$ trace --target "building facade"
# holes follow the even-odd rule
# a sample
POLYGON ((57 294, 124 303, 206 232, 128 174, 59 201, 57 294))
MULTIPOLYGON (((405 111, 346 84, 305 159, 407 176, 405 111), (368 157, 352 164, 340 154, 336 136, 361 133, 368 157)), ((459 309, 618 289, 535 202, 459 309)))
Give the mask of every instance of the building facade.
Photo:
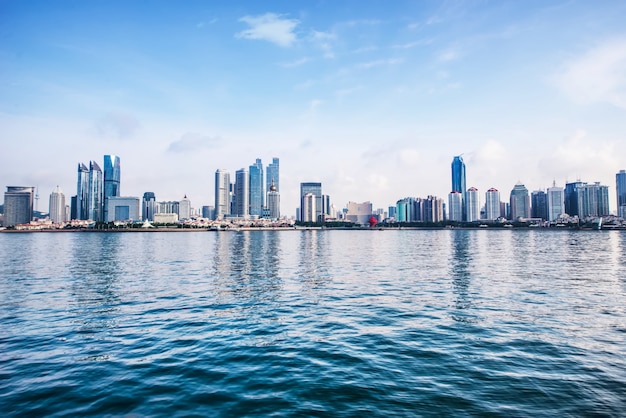
POLYGON ((279 158, 274 157, 272 160, 272 163, 268 164, 266 171, 266 178, 265 176, 266 184, 266 190, 269 190, 273 182, 277 192, 280 193, 280 171, 279 158))
POLYGON ((547 220, 551 222, 555 221, 562 215, 566 213, 565 206, 564 190, 562 187, 558 187, 554 182, 552 187, 547 188, 547 220))
POLYGON ((143 196, 142 203, 142 220, 147 221, 154 221, 154 214, 157 213, 157 205, 155 195, 153 192, 145 192, 143 196))
POLYGON ((107 217, 106 222, 125 221, 136 221, 141 220, 140 207, 140 199, 137 197, 132 197, 110 196, 107 200, 107 217))
POLYGON ((35 191, 35 187, 7 186, 7 189, 4 195, 4 226, 6 227, 29 223, 33 217, 33 207, 35 191))
POLYGON ((616 175, 616 182, 617 204, 617 215, 622 217, 626 219, 626 170, 620 170, 616 175))
POLYGON ((510 194, 510 216, 512 220, 518 220, 522 218, 530 218, 530 197, 527 188, 523 184, 519 183, 515 185, 510 194))
POLYGON ((318 219, 317 214, 317 210, 316 206, 317 200, 317 196, 312 193, 306 193, 302 198, 302 205, 301 218, 302 222, 317 222, 318 219))
POLYGON ((50 195, 49 202, 49 214, 50 220, 54 223, 62 223, 67 221, 66 216, 66 207, 65 196, 58 185, 55 189, 50 195))
POLYGON ((108 204, 107 206, 106 200, 110 197, 116 197, 120 196, 120 157, 113 155, 104 155, 104 166, 103 170, 104 180, 104 218, 107 219, 108 204))
POLYGON ((347 205, 346 220, 360 225, 367 225, 369 222, 369 220, 373 213, 373 207, 371 202, 367 201, 362 203, 350 202, 349 201, 347 205))
POLYGON ((261 218, 265 204, 264 181, 263 165, 261 159, 256 159, 256 163, 249 167, 249 214, 252 216, 257 216, 261 218))
POLYGON ((311 194, 315 196, 315 213, 314 220, 311 222, 316 222, 321 219, 323 214, 322 209, 322 184, 318 182, 305 182, 300 184, 301 214, 300 219, 304 221, 305 217, 304 198, 307 194, 311 194))
POLYGON ((215 219, 220 220, 231 213, 230 208, 231 208, 230 197, 230 173, 224 169, 218 169, 215 174, 215 219))
POLYGON ((537 219, 548 220, 548 212, 547 195, 544 191, 538 190, 532 192, 531 197, 531 217, 537 219))
POLYGON ((280 219, 280 195, 274 183, 272 183, 267 194, 267 203, 268 215, 270 219, 280 219))
POLYGON ((451 164, 451 186, 452 184, 451 192, 459 192, 462 194, 463 216, 463 220, 466 220, 466 211, 467 213, 466 204, 466 167, 464 162, 461 156, 455 156, 451 164))
POLYGON ((491 188, 486 191, 485 197, 485 218, 492 221, 498 219, 501 215, 501 209, 500 192, 495 188, 491 188))
POLYGON ((459 222, 463 220, 462 193, 457 191, 452 191, 448 196, 448 219, 451 221, 459 221, 459 222))
POLYGON ((179 206, 178 215, 179 220, 183 220, 190 219, 191 217, 191 203, 189 199, 188 199, 186 195, 184 195, 183 199, 179 202, 179 206))
POLYGON ((236 171, 235 180, 235 210, 234 215, 241 217, 246 217, 250 215, 249 211, 250 207, 249 198, 250 189, 249 176, 249 170, 245 168, 236 171))
POLYGON ((477 188, 472 187, 467 190, 465 195, 466 199, 465 205, 466 207, 466 222, 474 222, 480 220, 480 207, 479 192, 477 188))

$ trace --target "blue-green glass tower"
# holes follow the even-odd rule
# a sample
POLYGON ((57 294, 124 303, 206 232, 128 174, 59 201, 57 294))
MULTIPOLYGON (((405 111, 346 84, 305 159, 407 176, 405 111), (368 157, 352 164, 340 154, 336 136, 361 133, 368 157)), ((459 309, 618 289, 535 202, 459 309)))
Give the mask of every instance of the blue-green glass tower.
POLYGON ((264 202, 264 186, 263 165, 261 159, 256 159, 256 163, 249 167, 249 175, 250 179, 249 184, 250 189, 249 194, 249 202, 250 208, 248 213, 252 216, 256 216, 261 217, 263 212, 264 202))
POLYGON ((466 167, 464 162, 461 156, 454 156, 451 166, 452 182, 452 188, 451 192, 460 192, 462 195, 462 208, 463 220, 466 220, 466 167))

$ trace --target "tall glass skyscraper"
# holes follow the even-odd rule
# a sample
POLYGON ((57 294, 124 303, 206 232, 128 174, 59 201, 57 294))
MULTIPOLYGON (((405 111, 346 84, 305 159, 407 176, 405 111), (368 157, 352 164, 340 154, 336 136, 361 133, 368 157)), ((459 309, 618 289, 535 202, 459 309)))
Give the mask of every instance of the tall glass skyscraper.
POLYGON ((301 213, 300 219, 302 220, 306 219, 305 214, 305 196, 310 193, 315 196, 315 211, 316 215, 314 221, 319 221, 321 217, 323 208, 322 201, 322 184, 318 182, 306 182, 300 184, 300 193, 301 213))
POLYGON ((620 170, 620 172, 616 174, 616 181, 617 203, 617 215, 626 218, 626 170, 620 170))
POLYGON ((145 192, 143 196, 142 209, 142 220, 147 221, 153 221, 156 211, 157 207, 155 195, 153 192, 145 192))
POLYGON ((551 222, 557 220, 559 216, 566 213, 565 209, 564 198, 564 188, 555 186, 557 185, 553 181, 553 186, 547 189, 547 194, 548 218, 547 220, 551 222))
POLYGON ((250 189, 249 196, 249 214, 252 216, 256 216, 261 217, 263 213, 263 209, 265 205, 264 198, 263 166, 260 158, 256 160, 255 164, 249 167, 249 185, 250 189))
POLYGON ((266 190, 270 190, 271 184, 272 186, 272 182, 276 188, 276 192, 280 192, 280 188, 279 183, 280 183, 279 172, 279 158, 274 157, 271 163, 267 166, 266 173, 266 190))
POLYGON ((249 170, 245 168, 236 171, 235 184, 235 215, 241 217, 245 217, 249 215, 249 195, 250 191, 249 176, 249 170))
POLYGON ((477 188, 472 187, 466 191, 466 204, 465 202, 466 210, 466 218, 467 222, 472 222, 476 221, 480 219, 480 209, 479 192, 477 188))
POLYGON ((499 218, 501 212, 500 203, 500 193, 496 188, 491 188, 486 191, 485 198, 486 196, 485 205, 485 218, 488 220, 495 220, 499 218))
POLYGON ((539 218, 543 220, 548 220, 548 211, 547 196, 545 192, 541 190, 538 190, 531 193, 531 218, 539 218))
POLYGON ((462 193, 457 191, 452 191, 448 196, 448 219, 451 221, 462 221, 463 217, 462 208, 462 193))
POLYGON ((104 221, 103 212, 104 207, 103 196, 103 173, 100 167, 95 161, 91 161, 89 170, 87 214, 88 215, 87 219, 90 219, 96 222, 100 222, 104 221))
POLYGON ((58 185, 56 188, 50 195, 49 202, 49 214, 50 220, 54 223, 61 223, 66 221, 65 217, 66 213, 65 196, 58 185))
POLYGON ((461 156, 454 156, 451 166, 451 173, 452 185, 451 192, 460 192, 462 195, 462 212, 463 220, 467 220, 466 197, 466 167, 464 162, 461 156))
POLYGON ((224 169, 218 169, 215 174, 215 219, 218 220, 223 219, 225 215, 230 215, 230 189, 231 185, 230 180, 230 173, 224 169))
POLYGON ((104 155, 104 199, 103 203, 104 209, 104 219, 108 219, 107 212, 108 208, 107 199, 110 197, 120 197, 120 157, 113 155, 104 155))
POLYGON ((32 220, 33 214, 33 206, 35 191, 35 187, 27 187, 7 186, 7 189, 4 195, 4 226, 13 226, 28 223, 32 220))
POLYGON ((521 218, 530 218, 530 197, 527 188, 523 184, 519 183, 514 186, 514 187, 510 195, 510 200, 511 220, 517 220, 521 218))
POLYGON ((72 219, 85 220, 89 219, 88 210, 89 182, 89 169, 82 163, 78 163, 77 189, 76 200, 73 199, 72 215, 72 219))

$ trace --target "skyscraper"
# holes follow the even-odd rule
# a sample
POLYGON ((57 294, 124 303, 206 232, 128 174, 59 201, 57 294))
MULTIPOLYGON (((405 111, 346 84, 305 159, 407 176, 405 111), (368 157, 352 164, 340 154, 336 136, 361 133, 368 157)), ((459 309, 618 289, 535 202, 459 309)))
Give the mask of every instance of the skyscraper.
POLYGON ((50 195, 49 202, 49 214, 50 220, 54 223, 61 223, 66 221, 65 214, 66 216, 66 211, 65 196, 58 185, 56 188, 50 195))
POLYGON ((279 162, 279 158, 274 157, 271 163, 267 166, 266 173, 266 191, 270 188, 273 181, 276 188, 276 191, 280 193, 279 162))
POLYGON ((147 221, 153 221, 157 208, 156 200, 154 192, 145 192, 143 196, 142 205, 142 220, 147 221))
POLYGON ((230 215, 230 173, 224 169, 218 169, 215 174, 215 220, 223 219, 225 215, 230 215))
POLYGON ((305 194, 302 198, 302 214, 301 216, 302 222, 317 222, 317 210, 316 206, 317 198, 314 193, 305 193, 305 194))
POLYGON ((463 220, 467 220, 466 197, 466 167, 464 162, 461 156, 454 156, 451 166, 452 192, 460 192, 462 195, 463 216, 463 220))
POLYGON ((264 196, 263 165, 262 164, 261 159, 256 159, 256 163, 249 167, 249 214, 252 216, 256 216, 261 217, 262 215, 264 205, 265 207, 264 196))
POLYGON ((526 187, 523 184, 519 183, 514 186, 511 192, 510 197, 510 202, 511 220, 518 220, 521 218, 530 218, 530 199, 528 191, 526 187))
POLYGON ((239 217, 245 217, 249 216, 249 210, 250 206, 249 199, 250 187, 249 180, 249 172, 247 168, 243 168, 236 171, 235 184, 235 214, 239 217))
POLYGON ((565 208, 568 215, 576 215, 580 218, 591 217, 605 216, 609 214, 608 186, 602 185, 598 182, 590 184, 579 181, 572 183, 567 183, 565 189, 565 208))
POLYGON ((73 206, 72 207, 72 219, 85 220, 89 219, 88 211, 89 189, 89 169, 82 163, 78 164, 77 190, 76 199, 72 199, 73 206))
POLYGON ((548 220, 548 211, 547 196, 545 192, 541 190, 537 190, 532 192, 531 197, 531 217, 540 219, 544 220, 548 220))
POLYGON ((33 214, 33 206, 35 190, 35 187, 7 186, 7 189, 4 195, 4 225, 5 227, 28 223, 32 220, 33 214))
POLYGON ((479 193, 478 188, 472 187, 467 190, 465 195, 466 197, 465 203, 466 209, 466 218, 467 222, 472 222, 476 221, 480 219, 480 206, 479 193))
POLYGON ((448 199, 448 217, 450 221, 462 221, 463 217, 462 206, 462 192, 454 191, 449 194, 448 199))
POLYGON ((564 193, 564 197, 565 213, 571 216, 577 216, 581 217, 582 206, 582 194, 578 191, 584 187, 584 183, 580 181, 575 181, 577 182, 566 183, 564 193))
POLYGON ((104 155, 104 198, 103 202, 104 210, 104 219, 108 219, 107 214, 108 209, 107 198, 112 197, 120 197, 120 157, 113 155, 104 155))
POLYGON ((566 213, 564 203, 564 188, 555 186, 557 185, 553 181, 553 186, 547 189, 547 220, 551 222, 557 220, 559 216, 566 213))
POLYGON ((178 217, 179 220, 190 219, 191 217, 191 203, 189 199, 184 194, 184 198, 179 202, 178 217))
POLYGON ((491 188, 487 190, 485 195, 486 199, 485 204, 485 216, 487 220, 495 220, 499 218, 501 213, 500 203, 500 193, 496 188, 491 188))
POLYGON ((620 170, 620 172, 616 174, 616 182, 617 204, 617 215, 626 218, 626 170, 620 170))
POLYGON ((267 206, 269 211, 269 215, 270 219, 280 219, 280 195, 274 183, 272 183, 267 194, 267 206))
POLYGON ((305 182, 300 184, 300 188, 301 214, 300 218, 304 221, 305 217, 304 198, 306 194, 312 193, 315 197, 315 216, 313 222, 316 222, 321 219, 322 211, 322 184, 318 182, 305 182))
POLYGON ((90 219, 96 222, 100 222, 104 221, 103 214, 103 174, 101 169, 95 161, 90 161, 88 188, 87 219, 90 219))

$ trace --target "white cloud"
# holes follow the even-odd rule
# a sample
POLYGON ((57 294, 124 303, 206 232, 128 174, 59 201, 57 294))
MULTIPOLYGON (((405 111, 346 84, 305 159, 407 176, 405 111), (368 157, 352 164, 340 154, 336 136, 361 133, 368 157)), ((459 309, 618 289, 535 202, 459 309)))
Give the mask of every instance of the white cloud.
POLYGON ((287 68, 292 68, 300 66, 306 63, 311 61, 311 59, 307 57, 303 57, 294 61, 278 64, 282 67, 287 68))
POLYGON ((441 62, 442 61, 446 62, 455 60, 459 58, 459 52, 453 49, 448 49, 439 53, 438 58, 441 62))
POLYGON ((334 58, 335 54, 334 54, 332 42, 336 39, 336 35, 330 32, 326 32, 316 31, 314 29, 309 37, 310 42, 318 48, 322 50, 324 54, 324 58, 334 58))
POLYGON ((219 137, 211 137, 197 133, 190 132, 185 134, 178 140, 171 143, 168 148, 169 152, 177 153, 194 152, 204 149, 210 149, 215 147, 219 142, 219 137))
POLYGON ((408 49, 413 48, 417 46, 430 45, 433 41, 430 39, 426 39, 422 40, 419 40, 407 43, 393 45, 392 48, 397 49, 408 49))
POLYGON ((247 24, 251 27, 234 35, 235 37, 244 39, 265 40, 276 44, 282 47, 290 47, 297 39, 296 35, 294 31, 300 21, 296 19, 286 19, 275 13, 267 13, 259 16, 244 16, 238 20, 247 24))
POLYGON ((590 49, 581 56, 565 64, 563 71, 554 77, 557 86, 576 103, 585 104, 600 102, 607 102, 626 110, 626 39, 614 39, 590 49))
POLYGON ((131 137, 140 127, 139 121, 133 116, 129 114, 121 112, 109 112, 97 121, 95 125, 96 131, 100 137, 109 138, 125 139, 131 137))
POLYGON ((393 59, 377 60, 356 64, 356 68, 359 69, 368 69, 380 66, 387 65, 393 65, 398 64, 403 62, 403 59, 395 58, 393 59))

